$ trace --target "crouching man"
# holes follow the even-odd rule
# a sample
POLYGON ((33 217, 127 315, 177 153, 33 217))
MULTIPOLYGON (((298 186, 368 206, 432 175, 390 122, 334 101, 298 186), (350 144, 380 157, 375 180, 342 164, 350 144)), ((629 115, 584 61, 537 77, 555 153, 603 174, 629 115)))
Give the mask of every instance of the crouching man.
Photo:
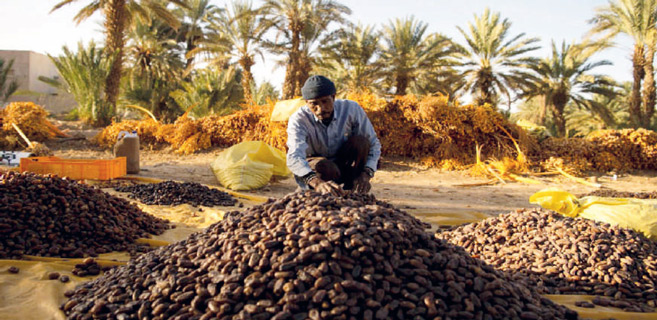
POLYGON ((352 190, 359 193, 368 193, 371 188, 370 179, 374 176, 380 156, 381 146, 373 127, 362 107, 352 100, 335 100, 336 90, 334 83, 324 76, 317 75, 309 77, 302 88, 302 95, 306 103, 289 118, 287 132, 288 140, 287 164, 300 188, 304 190, 313 189, 319 192, 340 195, 346 190, 352 190))

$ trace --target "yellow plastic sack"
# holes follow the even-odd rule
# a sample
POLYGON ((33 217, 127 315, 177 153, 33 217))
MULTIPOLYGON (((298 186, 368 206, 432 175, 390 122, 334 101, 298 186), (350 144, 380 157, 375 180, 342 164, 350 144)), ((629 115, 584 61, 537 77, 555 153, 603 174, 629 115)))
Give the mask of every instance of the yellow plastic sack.
POLYGON ((626 228, 630 228, 642 233, 647 237, 653 240, 657 240, 657 199, 612 198, 589 196, 578 199, 573 195, 565 191, 554 188, 549 188, 540 191, 531 196, 529 200, 532 203, 538 204, 544 208, 549 209, 570 217, 579 217, 620 226, 626 228))
POLYGON ((287 121, 291 115, 295 112, 300 108, 306 104, 304 100, 300 98, 295 98, 297 99, 292 99, 288 100, 278 101, 275 105, 270 118, 270 121, 274 122, 281 121, 287 121))
POLYGON ((283 177, 288 176, 290 172, 286 164, 286 153, 260 141, 250 141, 241 143, 233 146, 221 152, 211 165, 212 170, 218 180, 223 186, 233 190, 250 190, 259 188, 267 184, 272 176, 279 176, 283 177))

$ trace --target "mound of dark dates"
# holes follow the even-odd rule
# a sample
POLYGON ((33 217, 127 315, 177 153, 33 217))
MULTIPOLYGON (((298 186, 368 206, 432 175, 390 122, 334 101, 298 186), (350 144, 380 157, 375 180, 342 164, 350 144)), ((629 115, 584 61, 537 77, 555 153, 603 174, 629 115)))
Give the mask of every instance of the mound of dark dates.
POLYGON ((599 189, 583 195, 582 196, 613 197, 611 198, 624 198, 647 199, 657 199, 657 192, 654 191, 650 192, 634 192, 620 191, 609 189, 599 189))
POLYGON ((40 175, 28 172, 0 171, 0 259, 18 259, 25 255, 77 258, 115 251, 131 250, 136 239, 162 233, 169 228, 168 222, 145 213, 129 201, 107 194, 99 189, 64 178, 50 175, 40 175))
POLYGON ((636 231, 591 220, 566 217, 551 211, 540 209, 525 209, 501 215, 437 234, 436 236, 462 247, 472 255, 516 276, 525 275, 540 293, 551 294, 594 295, 600 297, 592 302, 602 306, 612 306, 633 312, 653 312, 657 301, 657 244, 636 231))
POLYGON ((185 240, 141 255, 124 266, 116 267, 92 281, 84 283, 68 294, 69 299, 60 307, 70 319, 306 319, 577 319, 577 313, 540 296, 534 289, 509 280, 502 274, 480 260, 473 258, 462 249, 437 238, 427 231, 430 226, 390 205, 376 200, 373 196, 350 194, 342 198, 310 192, 292 194, 240 212, 234 211, 227 213, 225 219, 185 240))
POLYGON ((130 193, 129 197, 149 205, 171 205, 190 204, 194 206, 232 206, 236 205, 238 201, 229 194, 220 190, 210 188, 201 184, 193 182, 177 182, 168 180, 159 183, 149 184, 140 184, 115 187, 116 191, 130 193))

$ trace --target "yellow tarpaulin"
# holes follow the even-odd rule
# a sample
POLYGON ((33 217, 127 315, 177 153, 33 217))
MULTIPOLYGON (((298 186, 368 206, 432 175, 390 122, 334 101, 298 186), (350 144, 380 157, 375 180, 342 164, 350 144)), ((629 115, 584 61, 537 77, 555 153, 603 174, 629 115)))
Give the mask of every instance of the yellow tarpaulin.
POLYGON ((468 223, 471 223, 486 219, 492 217, 484 213, 478 212, 453 212, 449 213, 443 212, 439 213, 433 212, 424 212, 420 210, 410 210, 412 215, 426 222, 437 225, 442 226, 457 226, 468 223))
POLYGON ((657 240, 657 199, 618 198, 587 196, 579 199, 573 195, 565 191, 555 188, 548 188, 535 193, 530 198, 530 202, 538 204, 544 208, 552 210, 569 217, 578 217, 619 226, 625 228, 629 228, 642 233, 647 237, 653 240, 657 240))
POLYGON ((630 320, 657 320, 657 313, 648 313, 626 312, 618 308, 599 306, 597 305, 593 308, 586 308, 575 306, 576 301, 583 301, 592 302, 594 296, 584 295, 543 295, 555 303, 561 304, 573 310, 578 312, 580 319, 607 319, 630 320))
POLYGON ((82 278, 71 275, 72 265, 62 262, 44 262, 32 261, 0 260, 0 319, 9 320, 30 320, 65 319, 64 315, 59 309, 60 304, 67 300, 63 293, 83 282, 91 280, 91 277, 82 278), (49 280, 48 276, 52 271, 69 276, 71 280, 67 284, 57 280, 49 280), (19 274, 12 274, 7 271, 11 265, 20 269, 19 274))
POLYGON ((300 98, 295 98, 297 99, 292 99, 288 100, 278 101, 275 105, 271 115, 270 121, 274 122, 281 121, 287 121, 291 115, 295 112, 300 108, 306 104, 304 100, 300 98))

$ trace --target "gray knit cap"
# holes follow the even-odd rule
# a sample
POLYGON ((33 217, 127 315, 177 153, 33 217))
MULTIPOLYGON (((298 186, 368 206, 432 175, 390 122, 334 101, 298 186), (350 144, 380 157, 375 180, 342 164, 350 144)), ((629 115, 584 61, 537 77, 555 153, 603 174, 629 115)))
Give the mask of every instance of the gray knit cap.
POLYGON ((308 78, 305 83, 301 90, 302 94, 304 100, 316 99, 322 97, 336 94, 336 90, 335 86, 333 82, 327 78, 321 75, 315 75, 308 78))

